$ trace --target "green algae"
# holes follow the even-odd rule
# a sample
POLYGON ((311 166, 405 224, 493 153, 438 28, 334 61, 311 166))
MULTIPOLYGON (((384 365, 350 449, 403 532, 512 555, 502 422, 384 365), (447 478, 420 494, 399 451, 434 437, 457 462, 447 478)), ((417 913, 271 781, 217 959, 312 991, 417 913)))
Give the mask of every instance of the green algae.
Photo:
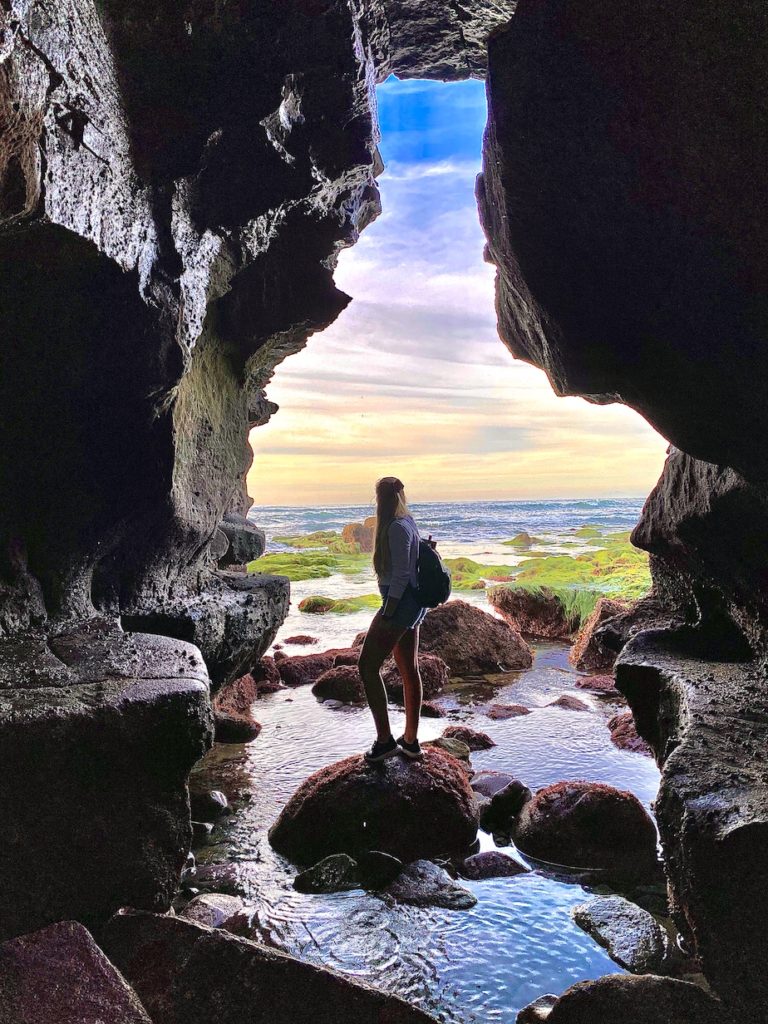
POLYGON ((305 580, 326 578, 336 574, 350 575, 362 572, 370 565, 371 556, 366 554, 343 554, 331 552, 315 551, 311 552, 278 552, 269 554, 249 563, 247 567, 249 572, 258 572, 286 576, 292 581, 296 582, 305 580))
POLYGON ((529 535, 526 531, 518 534, 509 540, 501 542, 503 546, 509 546, 526 550, 536 545, 544 546, 553 543, 552 541, 529 535))
POLYGON ((368 609, 378 609, 382 603, 379 595, 370 594, 350 598, 336 599, 321 595, 312 595, 303 599, 298 606, 300 611, 313 614, 324 614, 328 613, 341 614, 347 614, 368 609))
POLYGON ((444 563, 451 573, 453 590, 471 590, 484 589, 487 582, 504 582, 514 579, 516 567, 507 565, 482 564, 467 557, 445 558, 444 563))
POLYGON ((341 535, 336 531, 316 531, 312 533, 304 535, 292 535, 276 536, 272 539, 276 542, 284 544, 297 548, 318 548, 327 547, 332 543, 341 539, 341 535))

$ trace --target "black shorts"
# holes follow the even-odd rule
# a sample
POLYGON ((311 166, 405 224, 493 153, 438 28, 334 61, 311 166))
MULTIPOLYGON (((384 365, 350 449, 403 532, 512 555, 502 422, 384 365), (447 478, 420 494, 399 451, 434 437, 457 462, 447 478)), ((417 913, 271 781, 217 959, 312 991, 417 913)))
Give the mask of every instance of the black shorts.
MULTIPOLYGON (((413 629, 422 623, 429 609, 421 607, 411 587, 409 585, 400 599, 394 615, 388 620, 405 629, 413 629)), ((384 607, 388 594, 389 586, 379 584, 379 589, 383 600, 382 607, 384 607)))

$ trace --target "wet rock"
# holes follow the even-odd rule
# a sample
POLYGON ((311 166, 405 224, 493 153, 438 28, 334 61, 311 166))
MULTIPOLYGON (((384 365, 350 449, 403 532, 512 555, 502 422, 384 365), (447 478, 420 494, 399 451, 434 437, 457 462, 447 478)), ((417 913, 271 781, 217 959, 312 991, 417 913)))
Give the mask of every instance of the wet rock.
POLYGON ((301 634, 285 638, 283 642, 287 645, 313 645, 319 643, 319 638, 308 635, 301 634))
POLYGON ((365 703, 365 694, 359 672, 355 665, 338 665, 321 674, 312 687, 312 692, 320 701, 335 700, 347 703, 365 703))
POLYGON ((247 743, 257 738, 261 731, 261 726, 252 713, 252 706, 259 694, 258 684, 250 673, 224 685, 216 694, 213 703, 215 738, 217 742, 228 743, 247 743))
POLYGON ((656 847, 657 837, 654 823, 638 799, 632 794, 603 784, 577 781, 565 781, 541 789, 523 807, 515 823, 514 840, 520 849, 535 858, 561 865, 580 868, 602 869, 615 877, 642 878, 654 876, 658 870, 656 847))
POLYGON ((349 544, 357 544, 361 553, 373 553, 375 536, 375 517, 369 517, 362 523, 357 522, 345 525, 342 531, 342 541, 349 544))
POLYGON ((541 996, 525 1007, 519 1012, 516 1018, 516 1024, 544 1024, 548 1019, 551 1011, 558 997, 552 994, 546 994, 541 996))
POLYGON ((420 644, 422 652, 437 654, 445 660, 452 676, 464 676, 493 673, 528 668, 532 663, 532 654, 527 644, 509 624, 463 601, 453 600, 429 612, 421 627, 420 644))
POLYGON ((634 1024, 732 1024, 729 1014, 720 1003, 701 988, 691 983, 652 975, 610 975, 591 981, 580 982, 568 989, 558 998, 546 1020, 548 1024, 626 1024, 630 1021, 634 1024))
POLYGON ((619 965, 636 974, 647 974, 658 972, 665 961, 668 946, 666 934, 650 913, 620 896, 596 897, 572 908, 571 914, 576 924, 593 937, 619 965))
POLYGON ((219 929, 213 930, 183 919, 127 911, 115 916, 104 931, 103 945, 113 963, 117 964, 138 994, 156 1024, 209 1024, 213 1021, 247 1021, 251 1024, 336 1024, 343 1019, 363 1024, 434 1024, 433 1018, 395 997, 276 950, 219 929))
POLYGON ((499 851, 485 851, 473 855, 465 859, 460 866, 460 873, 465 877, 471 880, 478 880, 499 877, 509 877, 524 873, 529 873, 529 869, 510 856, 499 851))
POLYGON ((227 512, 219 525, 219 529, 226 537, 229 542, 229 548, 224 558, 219 560, 219 565, 223 567, 230 565, 244 565, 261 557, 265 550, 266 544, 266 537, 264 532, 248 519, 233 512, 227 512))
POLYGON ((119 971, 110 962, 85 928, 74 922, 60 922, 33 933, 0 944, 0 1020, 11 1024, 153 1024, 138 998, 119 971))
POLYGON ((573 622, 566 616, 563 604, 550 588, 544 587, 534 590, 513 586, 493 587, 488 593, 489 602, 515 630, 524 636, 568 640, 574 632, 573 622))
POLYGON ((274 657, 264 655, 251 669, 250 674, 254 681, 258 695, 273 693, 284 687, 274 657))
POLYGON ((472 790, 488 798, 490 798, 516 780, 512 775, 503 772, 492 770, 481 770, 474 775, 470 783, 472 790))
POLYGON ((470 751, 476 751, 489 749, 495 746, 495 742, 487 734, 469 727, 460 725, 447 726, 442 735, 445 738, 456 739, 467 745, 470 751))
POLYGON ((221 816, 229 808, 229 802, 225 794, 216 790, 199 790, 190 792, 190 803, 193 817, 197 820, 210 822, 221 816))
POLYGON ((532 794, 530 789, 518 780, 513 779, 505 785, 491 794, 488 804, 484 806, 481 812, 481 827, 486 831, 493 833, 498 831, 505 832, 512 828, 515 819, 526 803, 532 799, 532 794))
POLYGON ((428 860, 419 860, 407 865, 386 891, 395 901, 421 907, 431 906, 457 910, 468 909, 476 905, 477 899, 470 891, 453 880, 444 869, 428 860))
POLYGON ((591 675, 577 679, 575 684, 577 688, 583 689, 602 694, 619 697, 620 695, 615 686, 615 680, 613 675, 602 674, 598 675, 591 675))
POLYGON ((236 864, 227 862, 199 865, 188 881, 189 885, 195 888, 211 892, 245 897, 247 893, 247 887, 236 864))
POLYGON ((438 748, 453 757, 461 761, 469 763, 471 750, 468 744, 456 738, 441 736, 436 739, 428 741, 422 744, 422 747, 427 747, 438 748))
POLYGON ((358 866, 355 860, 343 853, 330 855, 311 867, 297 875, 294 879, 293 886, 298 892, 312 894, 330 893, 350 890, 361 887, 358 875, 358 866))
MULTIPOLYGON (((418 656, 419 671, 422 682, 423 697, 428 700, 442 693, 449 680, 449 670, 447 664, 440 655, 420 652, 418 656)), ((403 704, 403 685, 401 676, 393 659, 388 659, 384 664, 382 671, 382 676, 389 697, 392 701, 403 704)))
POLYGON ((494 703, 488 706, 484 713, 493 720, 505 720, 530 714, 532 709, 518 704, 511 705, 507 704, 494 703))
POLYGON ((379 850, 398 857, 405 862, 424 857, 463 854, 474 839, 477 831, 477 812, 464 767, 444 752, 427 748, 422 761, 414 763, 399 757, 389 759, 379 765, 368 766, 361 756, 354 756, 326 767, 308 778, 289 800, 269 834, 270 841, 277 850, 298 863, 313 863, 332 853, 343 852, 355 857, 363 850, 379 850))
POLYGON ((403 868, 403 862, 397 858, 380 851, 373 850, 361 852, 358 856, 358 873, 362 887, 371 891, 378 891, 385 888, 399 875, 403 868))
POLYGON ((608 722, 612 743, 620 749, 652 756, 652 752, 648 744, 638 735, 632 711, 627 711, 611 717, 608 722))
POLYGON ((334 656, 333 652, 324 652, 305 655, 294 655, 282 657, 276 661, 281 680, 286 685, 292 687, 313 683, 325 672, 333 667, 334 656))
POLYGON ((564 694, 545 705, 548 707, 554 707, 561 708, 573 711, 590 711, 589 705, 575 696, 568 694, 564 694))
POLYGON ((446 717, 446 712, 441 706, 434 702, 426 700, 422 703, 420 713, 422 717, 429 718, 442 718, 446 717))
POLYGON ((193 898, 181 912, 180 917, 211 928, 223 928, 234 933, 242 934, 246 932, 249 926, 252 915, 247 913, 243 899, 235 895, 220 893, 203 893, 193 898))
POLYGON ((569 656, 570 660, 579 671, 599 673, 612 668, 616 657, 616 652, 605 645, 599 633, 599 627, 605 622, 620 614, 626 614, 630 606, 625 602, 616 601, 605 598, 599 598, 591 614, 579 632, 569 656))

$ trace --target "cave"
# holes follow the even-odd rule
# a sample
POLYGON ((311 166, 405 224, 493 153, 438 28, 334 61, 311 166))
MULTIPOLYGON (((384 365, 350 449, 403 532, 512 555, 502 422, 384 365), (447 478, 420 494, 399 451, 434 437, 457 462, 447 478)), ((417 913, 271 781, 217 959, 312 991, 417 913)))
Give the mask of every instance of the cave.
MULTIPOLYGON (((277 365, 333 322, 350 300, 334 283, 336 261, 380 212, 375 85, 387 78, 487 79, 488 119, 477 201, 495 279, 499 335, 515 356, 545 370, 556 394, 628 405, 670 441, 668 459, 632 537, 653 561, 655 615, 618 655, 617 680, 663 773, 656 811, 676 928, 701 965, 722 1019, 768 1020, 762 932, 768 909, 763 841, 768 827, 766 664, 768 653, 768 505, 765 382, 768 378, 765 167, 768 97, 766 12, 762 5, 565 0, 464 0, 446 5, 396 0, 131 1, 105 0, 8 0, 0 9, 0 198, 2 422, 0 544, 0 809, 10 831, 0 853, 6 892, 0 912, 0 941, 78 921, 99 936, 119 908, 163 914, 169 908, 193 836, 185 779, 212 740, 211 693, 248 670, 270 645, 288 610, 287 580, 236 571, 264 551, 264 534, 247 517, 248 431, 275 413, 265 389, 277 365)), ((597 995, 577 1019, 554 1007, 552 1021, 606 1019, 597 995)), ((135 927, 126 913, 104 941, 120 962, 121 930, 135 927)), ((259 967, 292 985, 289 966, 268 959, 259 967)), ((212 940, 199 957, 236 957, 232 947, 212 940)))

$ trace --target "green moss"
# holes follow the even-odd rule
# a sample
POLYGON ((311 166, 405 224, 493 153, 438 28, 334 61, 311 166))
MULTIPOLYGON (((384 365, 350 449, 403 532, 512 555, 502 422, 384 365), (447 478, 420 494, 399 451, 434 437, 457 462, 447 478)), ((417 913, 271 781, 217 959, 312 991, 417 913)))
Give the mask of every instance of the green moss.
POLYGON ((575 631, 579 629, 590 616, 599 598, 604 595, 598 590, 582 586, 568 587, 551 587, 525 581, 521 582, 515 582, 500 589, 523 590, 534 595, 551 596, 555 597, 563 609, 564 615, 571 628, 575 631))
POLYGON ((318 548, 327 547, 335 541, 340 540, 340 534, 336 531, 318 531, 305 535, 294 535, 276 536, 272 539, 276 542, 284 544, 297 548, 318 548))
POLYGON ((299 605, 299 610, 306 613, 319 614, 331 613, 338 614, 347 614, 368 609, 378 609, 381 604, 381 596, 374 594, 342 599, 335 599, 321 595, 312 595, 302 600, 299 605))
POLYGON ((510 546, 525 549, 529 548, 536 544, 541 545, 548 543, 540 538, 534 537, 525 532, 521 532, 509 540, 501 542, 505 546, 510 546))
MULTIPOLYGON (((359 542, 351 542, 340 539, 331 542, 328 546, 328 550, 333 553, 344 554, 357 555, 361 554, 361 548, 359 542)), ((368 558, 372 557, 369 554, 368 558)))
POLYGON ((625 535, 616 535, 604 547, 575 556, 561 555, 524 559, 515 578, 515 584, 526 584, 551 587, 555 590, 581 588, 594 590, 597 594, 622 599, 636 599, 647 593, 651 585, 647 553, 638 550, 630 545, 625 535))
POLYGON ((317 552, 279 552, 266 555, 248 564, 248 571, 287 576, 291 581, 326 578, 337 573, 348 575, 359 573, 365 570, 370 564, 370 555, 362 554, 340 554, 316 551, 317 552))
POLYGON ((602 532, 597 526, 586 524, 574 531, 574 536, 582 538, 596 538, 602 536, 602 532))
POLYGON ((470 590, 483 589, 486 581, 497 582, 505 582, 513 579, 516 571, 516 566, 483 564, 466 557, 457 557, 444 560, 451 573, 453 590, 470 590))

